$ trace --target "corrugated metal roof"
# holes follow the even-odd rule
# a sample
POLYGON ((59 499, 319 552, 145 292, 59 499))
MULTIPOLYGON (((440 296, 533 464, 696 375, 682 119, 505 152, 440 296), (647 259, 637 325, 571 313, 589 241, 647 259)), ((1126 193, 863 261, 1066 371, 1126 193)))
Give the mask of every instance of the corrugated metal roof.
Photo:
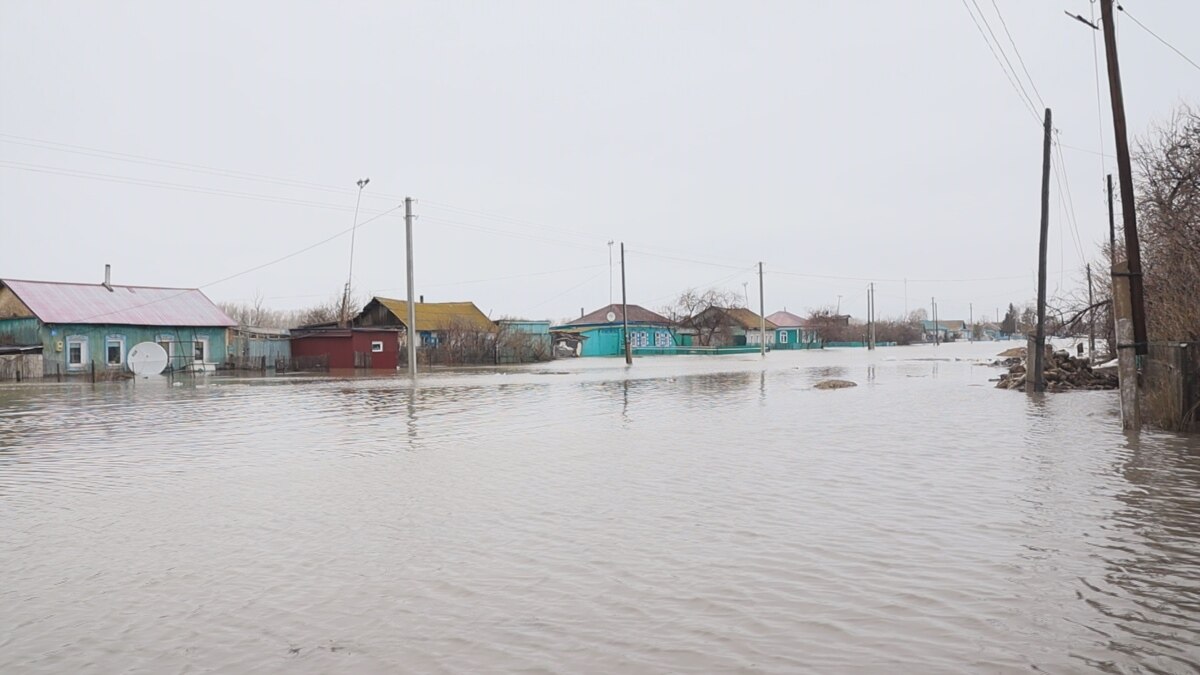
MULTIPOLYGON (((490 331, 496 330, 496 325, 471 302, 415 303, 416 331, 439 331, 457 328, 465 330, 490 331)), ((408 319, 408 303, 404 300, 376 297, 377 301, 385 307, 402 323, 406 323, 408 319)))
MULTIPOLYGON (((562 325, 567 326, 596 325, 623 324, 622 304, 610 304, 579 318, 562 325), (612 321, 608 320, 607 315, 611 311, 615 317, 612 321)), ((670 320, 654 312, 637 305, 629 304, 628 309, 628 322, 633 323, 670 325, 670 320)))
POLYGON ((84 284, 0 279, 0 283, 6 286, 45 324, 107 324, 153 326, 232 327, 238 325, 198 289, 189 289, 112 285, 110 289, 102 284, 84 284))
POLYGON ((776 312, 766 317, 768 321, 779 327, 803 327, 807 326, 807 321, 801 317, 785 310, 776 312))

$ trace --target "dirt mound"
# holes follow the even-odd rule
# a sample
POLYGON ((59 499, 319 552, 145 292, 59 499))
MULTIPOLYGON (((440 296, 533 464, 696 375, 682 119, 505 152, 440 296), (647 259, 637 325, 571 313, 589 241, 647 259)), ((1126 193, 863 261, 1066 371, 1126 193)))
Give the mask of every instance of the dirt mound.
POLYGON ((839 389, 843 388, 856 387, 856 383, 851 381, 835 379, 819 381, 814 387, 815 389, 824 390, 839 389))

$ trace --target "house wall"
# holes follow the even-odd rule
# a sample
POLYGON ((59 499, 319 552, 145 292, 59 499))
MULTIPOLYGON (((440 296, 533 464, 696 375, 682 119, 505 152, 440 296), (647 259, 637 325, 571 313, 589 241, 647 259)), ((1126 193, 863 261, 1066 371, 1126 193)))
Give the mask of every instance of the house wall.
POLYGON ((0 318, 29 317, 34 316, 27 306, 6 286, 0 289, 0 318))
POLYGON ((129 351, 139 342, 173 342, 171 366, 176 368, 189 365, 193 341, 207 337, 208 349, 203 362, 214 365, 225 363, 227 355, 227 330, 223 327, 173 327, 96 324, 69 324, 45 325, 36 319, 2 319, 0 323, 0 334, 12 335, 19 344, 43 344, 43 363, 49 371, 57 362, 65 372, 87 370, 94 361, 97 369, 126 370, 125 363, 129 351), (72 338, 85 338, 87 347, 79 366, 68 364, 68 341, 72 338), (122 339, 121 364, 110 366, 107 362, 107 342, 110 337, 122 339))
MULTIPOLYGON (((606 325, 587 330, 581 334, 587 337, 583 344, 582 356, 615 356, 623 354, 622 326, 618 325, 612 326, 606 325)), ((658 347, 663 348, 675 346, 675 339, 668 327, 644 325, 629 325, 629 337, 631 345, 636 348, 645 347, 658 347)))
POLYGON ((396 332, 386 331, 356 331, 349 333, 344 331, 334 334, 324 334, 316 333, 292 337, 291 351, 292 357, 312 357, 327 356, 329 369, 352 369, 356 367, 355 352, 370 354, 370 365, 371 369, 395 370, 399 362, 399 344, 396 332), (383 352, 372 352, 372 342, 382 342, 383 352))

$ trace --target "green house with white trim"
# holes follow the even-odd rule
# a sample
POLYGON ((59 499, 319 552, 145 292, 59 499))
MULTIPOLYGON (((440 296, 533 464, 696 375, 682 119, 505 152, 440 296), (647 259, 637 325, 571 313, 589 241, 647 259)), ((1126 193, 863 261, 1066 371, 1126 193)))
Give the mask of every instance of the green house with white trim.
POLYGON ((45 374, 91 374, 111 376, 128 372, 127 355, 134 345, 143 342, 156 342, 169 354, 168 368, 175 370, 210 371, 227 361, 228 330, 237 324, 198 289, 116 285, 110 283, 106 268, 106 282, 98 284, 71 283, 0 279, 0 342, 18 345, 42 345, 45 374))

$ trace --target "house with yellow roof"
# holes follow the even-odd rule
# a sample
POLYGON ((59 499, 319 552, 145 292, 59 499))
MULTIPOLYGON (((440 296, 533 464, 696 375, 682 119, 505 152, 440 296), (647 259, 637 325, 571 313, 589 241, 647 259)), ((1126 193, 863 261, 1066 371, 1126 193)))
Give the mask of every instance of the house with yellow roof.
MULTIPOLYGON (((471 301, 451 302, 423 302, 423 295, 421 301, 415 304, 415 332, 419 339, 418 346, 432 347, 467 338, 474 340, 494 337, 499 328, 471 301)), ((353 321, 354 327, 393 327, 402 329, 401 340, 404 344, 408 333, 408 302, 403 300, 380 297, 374 297, 353 321)))

